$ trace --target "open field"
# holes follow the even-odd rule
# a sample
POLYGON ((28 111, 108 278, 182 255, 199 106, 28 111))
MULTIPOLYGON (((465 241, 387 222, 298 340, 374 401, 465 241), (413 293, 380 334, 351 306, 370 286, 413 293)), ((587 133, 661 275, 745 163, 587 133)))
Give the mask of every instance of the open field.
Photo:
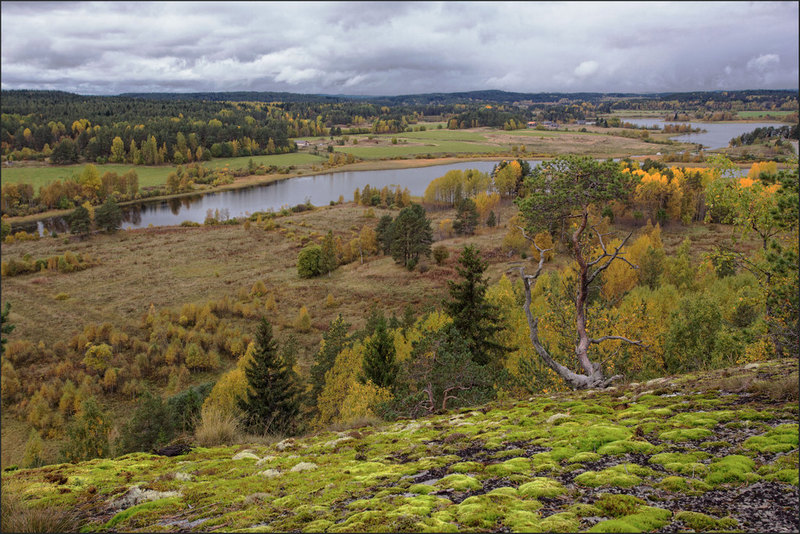
MULTIPOLYGON (((65 166, 51 166, 39 164, 21 164, 17 163, 11 167, 2 167, 2 183, 30 183, 38 193, 38 188, 57 180, 64 180, 80 174, 86 165, 80 164, 65 166)), ((122 174, 132 169, 136 170, 139 180, 140 188, 163 185, 166 181, 166 176, 175 168, 171 166, 140 166, 125 164, 95 164, 100 174, 107 172, 114 172, 122 174)))
POLYGON ((791 115, 796 115, 798 111, 785 111, 771 110, 769 111, 742 111, 738 112, 738 116, 743 119, 754 119, 785 118, 791 115))
MULTIPOLYGON (((548 157, 570 153, 602 157, 623 157, 633 155, 654 154, 665 149, 677 150, 679 145, 669 147, 614 135, 614 130, 587 128, 588 132, 579 132, 575 126, 571 131, 553 131, 523 130, 507 131, 485 128, 465 130, 430 129, 426 131, 397 134, 354 135, 345 146, 333 145, 336 152, 350 153, 365 160, 376 160, 396 158, 412 158, 425 155, 440 156, 485 157, 512 156, 511 146, 525 145, 527 155, 548 157), (398 144, 392 144, 392 138, 397 138, 398 144), (352 144, 353 139, 358 139, 358 144, 352 144)), ((295 166, 294 174, 305 174, 313 170, 319 170, 321 164, 327 161, 327 155, 322 149, 318 155, 305 148, 297 153, 273 155, 214 159, 203 164, 213 169, 246 167, 251 158, 256 165, 284 167, 295 166)), ((35 189, 59 179, 63 180, 80 173, 85 165, 53 166, 30 163, 18 163, 2 169, 2 183, 30 183, 35 189)), ((121 174, 133 168, 138 173, 140 188, 165 185, 167 175, 175 168, 171 165, 155 166, 135 166, 124 164, 95 164, 101 174, 109 171, 121 174)), ((330 142, 329 138, 311 137, 305 138, 313 143, 330 142)))

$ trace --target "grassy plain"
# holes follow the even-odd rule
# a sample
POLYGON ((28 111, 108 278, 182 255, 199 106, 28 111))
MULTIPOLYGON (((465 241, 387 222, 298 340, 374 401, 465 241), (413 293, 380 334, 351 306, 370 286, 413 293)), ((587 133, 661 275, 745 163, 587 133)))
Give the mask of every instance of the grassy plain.
MULTIPOLYGON (((426 131, 397 134, 353 135, 345 146, 333 145, 336 152, 351 153, 361 159, 377 161, 398 158, 416 158, 422 156, 476 158, 485 157, 516 156, 511 147, 525 145, 527 157, 550 157, 570 153, 602 157, 622 157, 634 154, 653 154, 666 149, 677 150, 679 144, 670 147, 619 136, 615 130, 587 128, 588 132, 580 132, 574 126, 571 131, 550 131, 528 130, 505 131, 487 128, 464 130, 430 129, 426 131), (397 138, 398 144, 391 143, 393 138, 397 138)), ((308 147, 296 153, 275 155, 213 159, 204 165, 216 169, 227 167, 233 169, 246 167, 251 158, 256 165, 283 167, 294 166, 293 175, 320 171, 329 157, 323 148, 316 154, 308 147)), ((12 166, 1 169, 2 183, 30 183, 35 189, 59 179, 67 179, 82 172, 84 165, 50 166, 42 164, 17 162, 12 166)), ((163 186, 169 173, 175 168, 171 165, 155 166, 135 166, 124 164, 95 164, 101 174, 109 171, 121 174, 133 168, 138 172, 140 187, 163 186)), ((313 143, 330 143, 330 138, 311 137, 306 139, 313 143)))

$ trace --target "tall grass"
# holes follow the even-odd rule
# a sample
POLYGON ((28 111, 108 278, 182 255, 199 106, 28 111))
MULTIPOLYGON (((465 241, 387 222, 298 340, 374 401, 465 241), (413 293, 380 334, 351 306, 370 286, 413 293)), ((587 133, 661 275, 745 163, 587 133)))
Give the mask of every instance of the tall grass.
POLYGON ((80 521, 76 513, 72 510, 63 509, 54 507, 38 508, 29 508, 21 499, 18 494, 11 493, 4 488, 0 500, 0 528, 1 532, 25 533, 68 532, 78 532, 80 527, 80 521))
POLYGON ((241 436, 242 432, 242 425, 240 420, 236 415, 218 408, 212 407, 203 410, 200 419, 195 427, 195 439, 200 446, 207 447, 221 445, 229 445, 237 442, 241 436))

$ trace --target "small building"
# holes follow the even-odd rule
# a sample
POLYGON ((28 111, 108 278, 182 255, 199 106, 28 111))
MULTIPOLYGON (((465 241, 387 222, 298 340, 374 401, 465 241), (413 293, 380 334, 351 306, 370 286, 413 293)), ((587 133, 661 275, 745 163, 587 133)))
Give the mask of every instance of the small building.
POLYGON ((306 148, 309 146, 309 142, 304 140, 297 140, 295 142, 299 150, 301 148, 306 148))

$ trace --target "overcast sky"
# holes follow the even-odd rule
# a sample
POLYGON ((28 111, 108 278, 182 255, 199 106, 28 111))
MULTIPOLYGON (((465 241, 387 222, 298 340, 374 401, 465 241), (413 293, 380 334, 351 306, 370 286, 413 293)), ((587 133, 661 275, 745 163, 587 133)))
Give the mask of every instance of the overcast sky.
POLYGON ((798 89, 798 2, 757 2, 508 2, 375 2, 265 2, 137 3, 99 2, 2 2, 2 89, 55 89, 86 94, 116 94, 124 92, 259 91, 364 95, 391 95, 495 89, 524 92, 653 92, 739 89, 798 89))

